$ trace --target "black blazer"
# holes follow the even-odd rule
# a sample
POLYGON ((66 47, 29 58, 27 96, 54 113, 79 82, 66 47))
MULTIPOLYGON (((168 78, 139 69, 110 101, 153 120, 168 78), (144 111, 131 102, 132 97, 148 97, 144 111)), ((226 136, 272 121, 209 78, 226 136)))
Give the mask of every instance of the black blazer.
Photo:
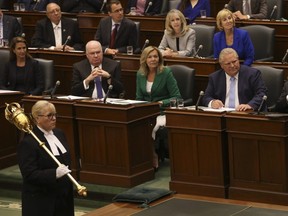
MULTIPOLYGON (((23 179, 22 192, 22 216, 55 215, 55 204, 62 206, 61 214, 56 215, 74 216, 73 186, 72 183, 67 176, 57 179, 56 178, 56 172, 57 164, 39 144, 31 134, 26 134, 22 141, 20 143, 17 150, 18 162, 23 179)), ((55 135, 63 145, 67 151, 67 152, 56 157, 60 163, 70 166, 71 161, 69 148, 64 133, 59 129, 54 129, 53 131, 55 135)), ((45 142, 46 147, 51 151, 50 147, 43 133, 36 125, 33 130, 34 134, 40 139, 38 140, 45 142)))
MULTIPOLYGON (((83 80, 87 77, 88 77, 91 72, 91 66, 87 58, 73 65, 73 74, 72 83, 71 94, 73 95, 80 96, 91 97, 95 86, 94 82, 89 82, 89 87, 86 91, 83 84, 83 80)), ((113 85, 113 88, 109 96, 110 97, 119 98, 120 94, 124 92, 124 89, 122 84, 120 80, 121 80, 121 70, 120 63, 110 59, 104 57, 102 62, 102 66, 103 70, 107 71, 111 76, 111 85, 113 85)), ((103 77, 102 82, 102 87, 106 94, 107 93, 109 84, 108 86, 107 79, 103 77)))
MULTIPOLYGON (((35 47, 44 48, 48 48, 56 45, 55 42, 54 30, 51 21, 47 18, 45 18, 37 22, 34 35, 33 36, 31 42, 31 46, 35 47)), ((67 45, 74 47, 75 50, 84 50, 84 45, 82 40, 80 36, 80 33, 77 22, 71 19, 62 17, 61 20, 62 40, 62 44, 64 44, 68 36, 71 36, 71 40, 68 41, 67 45)))
MULTIPOLYGON (((136 24, 132 21, 131 20, 124 17, 120 25, 120 27, 117 33, 115 44, 115 48, 119 50, 120 53, 126 53, 127 51, 127 46, 133 46, 133 49, 136 50, 138 49, 138 40, 137 42, 138 37, 137 33, 136 24)), ((104 52, 106 48, 109 48, 111 34, 112 24, 112 18, 110 17, 106 17, 102 18, 98 26, 98 28, 95 36, 95 40, 99 41, 101 43, 103 51, 104 52)))
POLYGON ((8 40, 11 41, 11 39, 17 36, 21 36, 22 32, 22 27, 16 17, 11 16, 7 15, 3 15, 3 38, 8 40))
MULTIPOLYGON (((26 59, 25 70, 25 94, 40 95, 41 95, 44 89, 44 75, 42 71, 40 70, 39 66, 39 62, 33 59, 28 58, 26 59)), ((20 90, 16 88, 17 84, 17 70, 16 61, 9 61, 5 66, 5 70, 0 75, 0 89, 15 90, 20 90)))

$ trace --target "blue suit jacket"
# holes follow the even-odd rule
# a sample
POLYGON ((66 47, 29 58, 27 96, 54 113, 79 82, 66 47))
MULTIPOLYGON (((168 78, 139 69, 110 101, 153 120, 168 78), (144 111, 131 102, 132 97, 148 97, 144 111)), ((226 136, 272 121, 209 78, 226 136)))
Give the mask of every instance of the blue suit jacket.
POLYGON ((226 43, 226 39, 225 32, 223 31, 217 32, 214 36, 213 40, 214 50, 214 57, 219 59, 219 55, 223 48, 232 47, 238 54, 240 60, 244 60, 244 65, 248 65, 249 66, 253 63, 254 59, 254 47, 247 31, 242 29, 234 28, 233 37, 233 44, 232 46, 228 46, 226 43))
MULTIPOLYGON (((200 17, 200 10, 206 10, 206 16, 209 17, 210 15, 210 1, 208 0, 198 0, 198 2, 193 9, 189 0, 188 4, 187 2, 187 6, 182 13, 184 14, 184 16, 189 18, 189 23, 193 23, 197 17, 200 17)), ((179 7, 181 3, 179 3, 178 7, 179 9, 179 7)))
MULTIPOLYGON (((119 50, 120 53, 126 53, 127 51, 127 46, 133 46, 133 49, 136 50, 138 49, 137 33, 136 24, 132 21, 131 20, 124 17, 121 23, 118 31, 116 37, 115 44, 115 48, 119 50)), ((109 17, 102 18, 98 26, 98 28, 95 36, 95 40, 99 41, 101 43, 103 51, 103 54, 106 48, 109 48, 111 34, 112 24, 112 19, 109 15, 109 17)))
MULTIPOLYGON (((162 0, 147 0, 146 3, 145 7, 144 12, 147 10, 148 6, 149 3, 152 2, 152 4, 149 8, 147 12, 147 16, 148 15, 160 14, 162 5, 162 0)), ((136 7, 137 3, 137 0, 129 0, 127 3, 127 4, 126 8, 125 13, 129 13, 130 12, 130 8, 132 7, 136 7)))
MULTIPOLYGON (((267 89, 261 77, 261 72, 258 70, 245 65, 241 65, 240 68, 238 78, 238 96, 240 104, 248 104, 255 110, 257 110, 261 103, 263 96, 266 95, 267 89)), ((226 94, 226 81, 225 70, 221 69, 209 75, 209 80, 208 85, 205 91, 205 94, 202 101, 204 106, 208 106, 209 102, 214 99, 221 100, 223 104, 225 104, 226 94)), ((266 110, 268 106, 263 106, 262 110, 266 110)))

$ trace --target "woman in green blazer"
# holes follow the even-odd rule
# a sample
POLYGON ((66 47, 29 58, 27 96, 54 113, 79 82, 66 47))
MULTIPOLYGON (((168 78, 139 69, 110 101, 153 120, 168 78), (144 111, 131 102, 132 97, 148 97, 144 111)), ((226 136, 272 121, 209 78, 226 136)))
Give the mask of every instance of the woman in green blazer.
POLYGON ((181 98, 181 96, 175 79, 170 68, 163 65, 163 58, 160 51, 156 47, 150 46, 143 50, 140 60, 140 68, 137 73, 136 88, 136 100, 140 100, 154 102, 159 102, 161 107, 166 107, 170 105, 170 99, 175 98, 181 98))
MULTIPOLYGON (((140 100, 152 102, 158 102, 161 108, 161 110, 170 105, 170 99, 175 99, 181 98, 180 92, 178 88, 177 83, 174 77, 170 68, 163 65, 163 58, 161 52, 156 47, 150 46, 145 48, 141 55, 140 62, 140 68, 137 73, 136 88, 136 100, 140 100)), ((166 119, 164 115, 162 115, 157 117, 156 124, 152 133, 152 137, 155 141, 155 135, 160 126, 166 126, 166 119)), ((155 148, 153 148, 153 166, 156 171, 158 168, 158 156, 155 151, 155 148)))

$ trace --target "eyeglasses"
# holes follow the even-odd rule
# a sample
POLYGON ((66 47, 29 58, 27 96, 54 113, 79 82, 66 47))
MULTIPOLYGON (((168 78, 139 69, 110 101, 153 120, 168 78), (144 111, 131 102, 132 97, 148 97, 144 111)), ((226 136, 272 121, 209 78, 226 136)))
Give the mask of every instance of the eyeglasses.
POLYGON ((39 115, 37 116, 46 117, 50 120, 52 120, 54 117, 57 118, 57 113, 50 113, 46 115, 39 115))

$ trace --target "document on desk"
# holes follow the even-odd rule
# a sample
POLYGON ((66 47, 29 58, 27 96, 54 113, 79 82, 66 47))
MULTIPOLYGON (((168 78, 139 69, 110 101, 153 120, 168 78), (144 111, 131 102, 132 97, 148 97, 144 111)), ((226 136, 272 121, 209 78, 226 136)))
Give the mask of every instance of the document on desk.
MULTIPOLYGON (((214 109, 209 107, 200 106, 197 108, 201 111, 205 111, 216 112, 230 112, 235 111, 235 108, 229 108, 223 107, 218 109, 214 109)), ((187 106, 189 107, 184 107, 184 109, 187 108, 185 109, 191 110, 195 110, 195 106, 187 106)))
POLYGON ((0 90, 0 94, 5 93, 20 93, 20 91, 6 90, 0 90))
POLYGON ((108 98, 107 101, 107 103, 120 105, 124 105, 135 104, 147 103, 147 101, 132 100, 126 99, 128 100, 122 99, 118 99, 108 98))
POLYGON ((67 95, 69 96, 57 96, 56 98, 60 99, 75 100, 86 100, 91 98, 87 97, 77 96, 71 95, 67 95))

